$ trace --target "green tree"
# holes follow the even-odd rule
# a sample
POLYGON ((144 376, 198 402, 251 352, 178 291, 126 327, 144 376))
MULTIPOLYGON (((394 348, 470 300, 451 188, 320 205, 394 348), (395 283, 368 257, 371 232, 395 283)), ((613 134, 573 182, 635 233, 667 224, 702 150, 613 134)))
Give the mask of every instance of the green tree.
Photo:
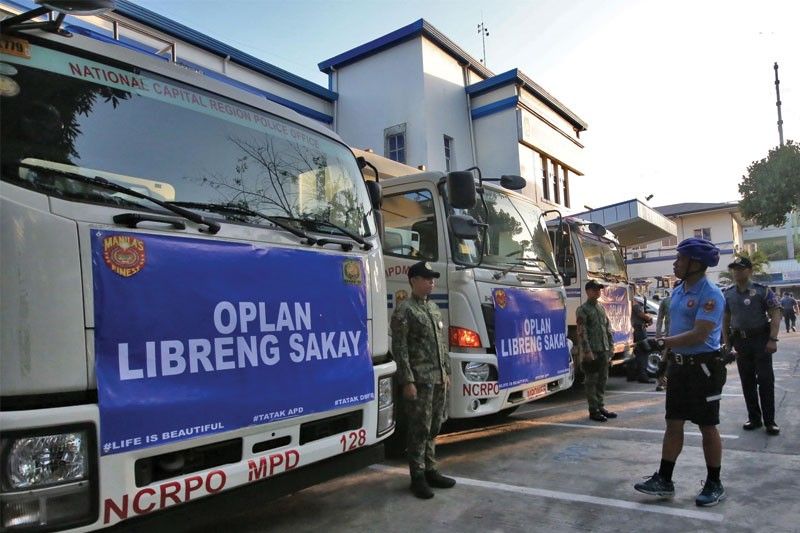
MULTIPOLYGON (((763 252, 759 250, 751 254, 745 251, 734 254, 737 257, 749 258, 753 265, 753 278, 767 273, 765 268, 769 265, 769 261, 767 257, 763 252)), ((727 270, 720 273, 719 277, 720 281, 724 281, 729 283, 733 283, 733 279, 729 270, 727 270)))
POLYGON ((748 173, 739 185, 739 191, 742 196, 740 207, 742 214, 747 218, 755 221, 762 226, 782 226, 785 222, 786 216, 794 209, 800 208, 800 145, 790 140, 784 145, 769 151, 767 158, 752 163, 748 168, 748 173))

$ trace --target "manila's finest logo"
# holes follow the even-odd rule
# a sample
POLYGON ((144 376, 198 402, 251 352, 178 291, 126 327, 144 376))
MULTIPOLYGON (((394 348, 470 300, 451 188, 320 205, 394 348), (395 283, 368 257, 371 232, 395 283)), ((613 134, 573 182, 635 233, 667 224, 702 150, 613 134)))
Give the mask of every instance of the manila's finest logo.
POLYGON ((494 292, 494 297, 496 305, 502 309, 506 308, 507 302, 507 297, 506 293, 503 289, 499 289, 494 292))
POLYGON ((142 270, 146 262, 145 243, 140 239, 126 235, 116 235, 103 238, 103 253, 104 261, 112 271, 121 276, 128 277, 135 275, 142 270))
POLYGON ((355 260, 346 260, 343 264, 343 278, 345 282, 349 284, 360 285, 362 282, 362 275, 360 262, 355 260))

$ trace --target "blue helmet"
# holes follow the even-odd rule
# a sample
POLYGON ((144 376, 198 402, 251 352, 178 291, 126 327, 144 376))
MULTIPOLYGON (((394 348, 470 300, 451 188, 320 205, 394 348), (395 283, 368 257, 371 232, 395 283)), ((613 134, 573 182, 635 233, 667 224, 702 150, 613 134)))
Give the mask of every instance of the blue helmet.
POLYGON ((716 266, 719 262, 720 253, 719 248, 709 241, 701 238, 692 237, 684 240, 679 243, 676 249, 677 252, 708 267, 716 266))

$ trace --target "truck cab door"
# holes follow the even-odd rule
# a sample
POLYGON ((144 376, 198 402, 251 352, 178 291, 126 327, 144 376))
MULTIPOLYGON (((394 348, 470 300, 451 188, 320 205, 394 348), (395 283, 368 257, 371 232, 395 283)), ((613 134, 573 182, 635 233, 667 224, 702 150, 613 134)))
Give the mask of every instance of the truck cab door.
POLYGON ((396 188, 388 187, 384 189, 383 206, 385 233, 383 248, 387 282, 387 303, 390 315, 399 303, 412 295, 407 275, 409 267, 420 261, 427 261, 433 270, 441 274, 431 298, 440 308, 447 325, 447 263, 444 228, 444 216, 438 194, 432 183, 421 182, 402 185, 396 188))

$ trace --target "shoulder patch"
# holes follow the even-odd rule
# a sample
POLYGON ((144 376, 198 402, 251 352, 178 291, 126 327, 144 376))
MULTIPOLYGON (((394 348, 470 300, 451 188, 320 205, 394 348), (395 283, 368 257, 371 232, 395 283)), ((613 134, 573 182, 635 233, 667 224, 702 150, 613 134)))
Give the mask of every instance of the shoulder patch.
POLYGON ((710 312, 713 311, 716 306, 716 301, 713 299, 709 299, 704 303, 703 308, 706 312, 710 312))

